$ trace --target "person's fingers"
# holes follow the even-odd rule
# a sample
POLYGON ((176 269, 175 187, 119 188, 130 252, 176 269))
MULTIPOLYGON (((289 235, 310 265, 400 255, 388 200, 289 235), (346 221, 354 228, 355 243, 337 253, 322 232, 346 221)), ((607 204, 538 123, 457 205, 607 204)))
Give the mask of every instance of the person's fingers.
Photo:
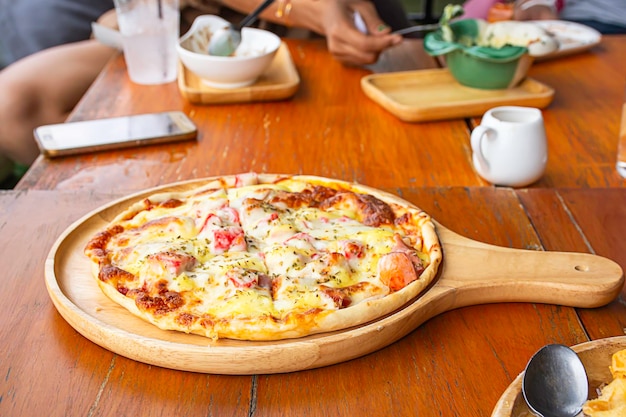
POLYGON ((384 25, 373 6, 370 2, 356 1, 350 3, 350 7, 339 7, 339 3, 329 4, 324 17, 325 27, 325 34, 329 51, 336 59, 345 64, 352 65, 362 65, 374 63, 383 50, 402 41, 402 36, 389 34, 390 29, 384 25), (356 28, 353 14, 357 9, 364 15, 364 22, 367 22, 368 30, 376 31, 376 33, 364 34, 356 28))
POLYGON ((364 65, 373 63, 377 61, 378 57, 383 50, 392 45, 392 43, 388 42, 381 38, 370 36, 366 36, 359 34, 353 38, 348 38, 344 36, 328 36, 327 41, 329 50, 334 57, 343 63, 351 65, 364 65))
POLYGON ((355 48, 370 51, 380 51, 388 47, 396 44, 402 41, 402 37, 398 35, 392 35, 387 33, 369 34, 365 34, 356 29, 356 27, 350 22, 342 22, 328 28, 326 35, 339 42, 353 45, 355 48))
POLYGON ((377 47, 381 47, 384 48, 401 43, 403 39, 401 35, 391 35, 391 27, 384 22, 379 16, 373 3, 369 2, 358 2, 353 5, 356 14, 358 12, 358 17, 366 28, 366 34, 376 37, 385 36, 385 40, 383 42, 379 42, 377 47))
POLYGON ((340 50, 328 48, 335 59, 345 65, 350 66, 361 66, 375 63, 377 61, 379 54, 375 53, 371 53, 355 50, 350 50, 346 49, 340 50))
POLYGON ((360 3, 355 3, 353 7, 355 12, 359 14, 367 30, 367 33, 373 35, 390 33, 391 29, 380 17, 377 12, 373 3, 369 2, 358 2, 360 3))

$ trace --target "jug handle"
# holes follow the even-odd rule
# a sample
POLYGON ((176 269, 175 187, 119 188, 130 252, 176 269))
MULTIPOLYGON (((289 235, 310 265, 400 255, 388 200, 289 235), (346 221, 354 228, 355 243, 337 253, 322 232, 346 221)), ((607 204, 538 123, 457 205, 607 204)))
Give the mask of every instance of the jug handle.
POLYGON ((472 130, 471 137, 471 147, 477 159, 484 171, 489 171, 489 163, 483 154, 481 145, 482 143, 483 137, 487 135, 492 129, 483 125, 479 125, 472 130))

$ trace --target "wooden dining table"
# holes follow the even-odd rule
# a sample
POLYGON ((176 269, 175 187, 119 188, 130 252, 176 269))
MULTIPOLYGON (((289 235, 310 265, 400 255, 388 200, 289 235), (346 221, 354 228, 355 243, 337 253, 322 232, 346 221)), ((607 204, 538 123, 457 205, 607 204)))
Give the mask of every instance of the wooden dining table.
MULTIPOLYGON (((182 96, 176 83, 146 87, 130 83, 122 55, 113 57, 69 117, 70 121, 182 109, 199 126, 197 140, 56 158, 39 157, 14 189, 0 192, 0 281, 4 296, 0 306, 0 416, 402 416, 489 416, 511 382, 521 373, 533 353, 548 343, 570 345, 624 335, 626 308, 622 286, 626 257, 626 182, 615 170, 618 132, 626 82, 624 71, 626 35, 611 35, 588 51, 534 63, 528 76, 555 89, 554 99, 543 111, 549 151, 547 170, 540 180, 524 189, 494 186, 479 177, 472 167, 469 137, 480 116, 412 123, 404 122, 364 95, 360 83, 367 74, 434 69, 440 64, 424 52, 420 40, 409 40, 384 54, 376 65, 364 68, 344 67, 332 58, 323 40, 284 39, 301 81, 294 95, 284 100, 219 104, 192 104, 182 96), (278 373, 199 372, 156 366, 151 358, 135 359, 90 341, 56 310, 47 287, 55 243, 93 211, 138 191, 177 182, 246 172, 318 175, 368 185, 397 195, 428 212, 441 227, 467 239, 526 254, 567 252, 590 257, 610 266, 614 285, 578 293, 566 295, 565 284, 538 286, 536 297, 516 297, 515 285, 502 295, 493 286, 492 302, 473 304, 483 293, 439 307, 437 313, 395 338, 373 344, 379 347, 350 359, 278 373)), ((521 271, 520 289, 536 275, 558 280, 544 271, 546 262, 521 271)), ((436 279, 447 280, 446 267, 462 270, 462 263, 447 266, 444 247, 444 272, 436 279)), ((508 278, 479 268, 471 274, 508 278)), ((593 272, 577 265, 579 273, 593 272)))

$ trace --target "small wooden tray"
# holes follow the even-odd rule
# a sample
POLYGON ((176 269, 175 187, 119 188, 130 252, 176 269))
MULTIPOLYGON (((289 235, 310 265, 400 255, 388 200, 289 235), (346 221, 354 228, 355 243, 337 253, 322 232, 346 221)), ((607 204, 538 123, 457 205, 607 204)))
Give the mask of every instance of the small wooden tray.
POLYGON ((263 342, 222 339, 214 341, 202 336, 162 330, 136 317, 106 297, 92 277, 91 264, 83 252, 89 239, 108 224, 122 209, 158 191, 182 191, 205 184, 212 179, 207 178, 156 187, 112 202, 89 213, 69 227, 58 239, 51 249, 45 263, 45 282, 49 295, 58 311, 73 328, 96 344, 131 359, 172 369, 219 374, 265 374, 291 372, 339 363, 376 351, 398 340, 434 316, 459 307, 496 302, 528 302, 549 303, 588 308, 607 304, 618 295, 624 282, 623 271, 614 261, 591 254, 535 251, 500 247, 475 241, 457 234, 436 222, 437 232, 442 245, 444 257, 440 273, 430 288, 403 307, 387 316, 356 327, 294 339, 263 342))
POLYGON ((458 83, 447 69, 421 70, 367 75, 361 79, 361 86, 366 95, 403 121, 416 122, 480 116, 492 107, 504 105, 516 105, 543 108, 550 104, 554 95, 553 89, 531 78, 526 78, 521 84, 514 88, 498 90, 477 89, 464 86, 458 83))
MULTIPOLYGON (((626 348, 626 335, 609 338, 596 340, 579 344, 571 347, 578 355, 584 365, 588 380, 588 399, 598 398, 597 389, 605 384, 610 383, 613 379, 609 368, 612 356, 616 352, 626 348)), ((523 417, 534 416, 526 404, 522 392, 522 381, 525 374, 522 372, 511 384, 503 394, 492 412, 492 417, 523 417)))
POLYGON ((274 59, 268 68, 254 84, 246 87, 231 89, 220 89, 208 86, 195 74, 189 70, 181 63, 179 69, 178 84, 181 94, 190 102, 194 104, 211 104, 272 101, 286 99, 295 94, 301 82, 287 45, 282 42, 274 59))

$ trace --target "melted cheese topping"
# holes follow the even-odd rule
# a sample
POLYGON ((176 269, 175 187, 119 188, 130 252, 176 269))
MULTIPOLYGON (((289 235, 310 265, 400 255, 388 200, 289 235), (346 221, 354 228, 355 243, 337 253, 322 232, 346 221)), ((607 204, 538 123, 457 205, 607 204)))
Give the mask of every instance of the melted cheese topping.
MULTIPOLYGON (((318 311, 333 311, 384 296, 391 291, 379 278, 377 267, 380 258, 391 251, 395 244, 394 234, 407 232, 392 224, 376 227, 361 223, 354 207, 342 203, 336 207, 304 207, 290 208, 283 204, 271 204, 272 197, 285 191, 299 193, 305 188, 300 181, 285 181, 278 184, 250 185, 195 195, 185 195, 178 206, 152 200, 149 209, 139 209, 130 219, 114 221, 125 230, 113 236, 106 245, 110 264, 134 275, 136 279, 123 282, 124 291, 147 292, 153 298, 171 292, 178 293, 184 299, 185 309, 194 319, 213 322, 234 319, 265 319, 279 322, 288 320, 290 315, 318 311)), ((417 235, 412 241, 421 241, 417 235)))

